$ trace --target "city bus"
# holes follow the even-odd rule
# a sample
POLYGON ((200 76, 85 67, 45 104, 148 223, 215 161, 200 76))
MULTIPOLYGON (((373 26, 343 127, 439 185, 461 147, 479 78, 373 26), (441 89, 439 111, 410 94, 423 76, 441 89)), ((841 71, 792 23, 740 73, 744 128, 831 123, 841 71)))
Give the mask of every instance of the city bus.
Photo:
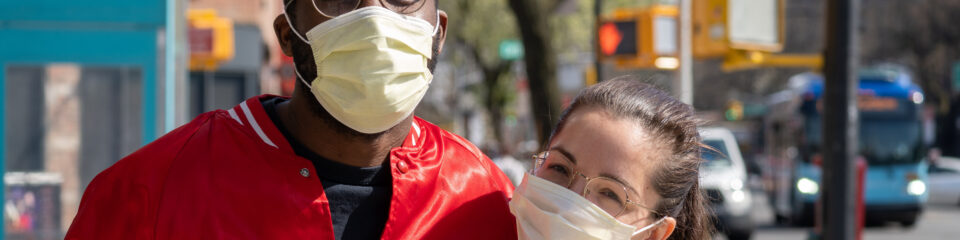
MULTIPOLYGON (((921 112, 924 96, 920 87, 913 82, 911 74, 905 68, 895 65, 880 65, 861 70, 858 89, 859 131, 858 155, 867 161, 867 169, 865 178, 864 199, 867 223, 898 222, 908 227, 914 225, 928 197, 926 186, 928 164, 924 161, 926 152, 922 134, 923 121, 921 112)), ((766 189, 779 222, 788 222, 801 225, 812 225, 816 206, 821 188, 822 138, 821 127, 823 84, 823 77, 814 73, 803 73, 790 78, 788 89, 771 95, 767 100, 767 114, 763 120, 763 138, 767 160, 764 164, 766 189)))

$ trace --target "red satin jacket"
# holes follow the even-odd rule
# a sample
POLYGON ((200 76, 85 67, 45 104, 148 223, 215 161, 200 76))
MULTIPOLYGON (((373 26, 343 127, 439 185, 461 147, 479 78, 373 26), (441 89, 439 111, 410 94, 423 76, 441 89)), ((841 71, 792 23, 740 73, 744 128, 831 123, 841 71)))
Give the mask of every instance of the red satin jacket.
MULTIPOLYGON (((249 99, 231 109, 208 112, 126 157, 101 173, 88 185, 77 214, 67 234, 67 239, 334 239, 328 201, 311 162, 296 155, 262 108, 261 99, 275 96, 264 95, 249 99)), ((509 211, 507 203, 513 189, 511 183, 494 164, 469 142, 416 117, 413 126, 402 146, 391 150, 389 158, 392 176, 393 191, 389 215, 381 239, 517 239, 514 218, 509 211)))

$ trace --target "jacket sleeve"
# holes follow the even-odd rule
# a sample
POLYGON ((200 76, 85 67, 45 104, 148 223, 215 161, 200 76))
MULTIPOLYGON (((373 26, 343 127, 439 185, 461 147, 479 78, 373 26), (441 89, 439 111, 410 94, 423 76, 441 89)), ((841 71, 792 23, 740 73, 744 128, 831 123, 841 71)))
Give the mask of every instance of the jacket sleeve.
POLYGON ((160 196, 172 162, 177 158, 179 152, 200 127, 209 120, 213 113, 208 113, 169 133, 119 161, 96 176, 87 187, 83 196, 77 213, 64 239, 153 239, 160 196))

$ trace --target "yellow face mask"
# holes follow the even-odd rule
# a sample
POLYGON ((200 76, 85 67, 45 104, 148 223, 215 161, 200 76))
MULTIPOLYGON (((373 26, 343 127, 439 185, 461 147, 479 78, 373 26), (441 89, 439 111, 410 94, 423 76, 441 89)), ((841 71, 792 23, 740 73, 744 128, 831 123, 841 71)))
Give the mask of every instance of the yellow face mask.
POLYGON ((321 23, 307 32, 305 38, 294 30, 296 35, 311 46, 317 70, 317 78, 307 81, 297 72, 298 77, 308 85, 319 103, 337 120, 356 131, 369 134, 383 132, 410 116, 426 92, 433 77, 428 68, 428 63, 432 56, 433 37, 439 29, 423 19, 402 15, 381 7, 374 6, 361 8, 321 23))

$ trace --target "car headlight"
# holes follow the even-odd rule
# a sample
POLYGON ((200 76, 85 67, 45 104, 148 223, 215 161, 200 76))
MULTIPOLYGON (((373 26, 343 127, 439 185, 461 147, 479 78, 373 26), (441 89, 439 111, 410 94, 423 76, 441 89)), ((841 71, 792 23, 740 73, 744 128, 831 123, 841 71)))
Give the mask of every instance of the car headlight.
POLYGON ((732 202, 740 202, 744 200, 745 200, 746 196, 745 192, 741 190, 734 190, 730 198, 732 202))
POLYGON ((819 190, 819 188, 818 184, 814 181, 808 178, 800 178, 797 182, 796 186, 797 188, 801 193, 810 195, 817 194, 819 190))
POLYGON ((918 196, 924 194, 926 190, 926 186, 924 182, 921 180, 917 179, 909 182, 907 186, 907 192, 911 195, 918 196))

